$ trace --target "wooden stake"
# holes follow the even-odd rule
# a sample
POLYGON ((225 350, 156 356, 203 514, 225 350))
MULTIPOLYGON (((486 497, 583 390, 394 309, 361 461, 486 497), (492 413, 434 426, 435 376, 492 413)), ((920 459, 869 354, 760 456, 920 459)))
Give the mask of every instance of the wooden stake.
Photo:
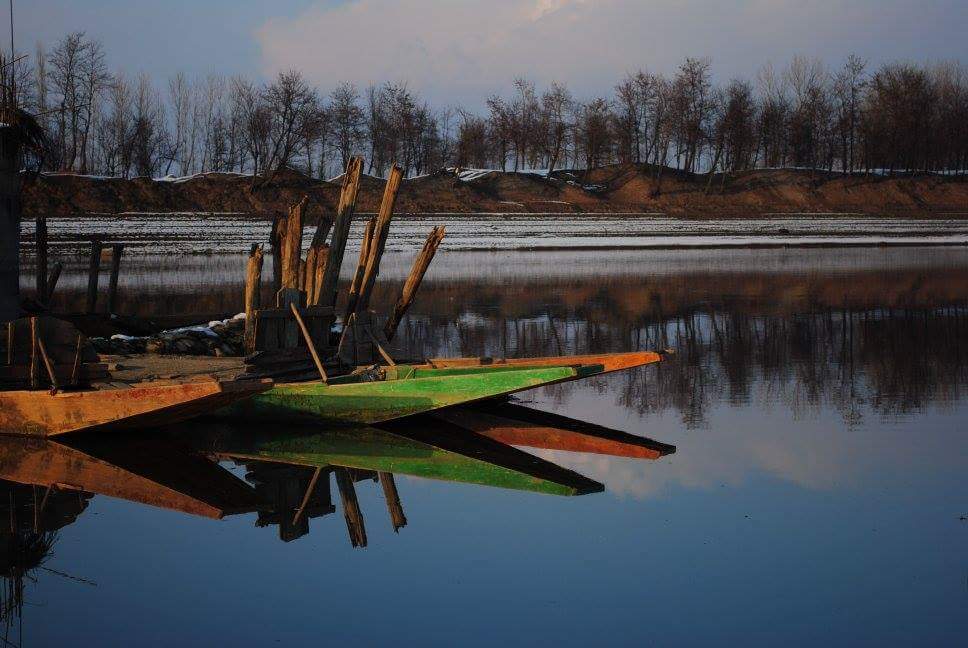
POLYGON ((45 303, 49 294, 48 285, 48 235, 46 219, 46 215, 38 214, 35 221, 36 263, 36 298, 38 302, 45 303))
POLYGON ((392 473, 380 472, 378 475, 384 494, 393 527, 395 532, 399 532, 399 529, 407 525, 407 521, 402 506, 392 473))
POLYGON ((384 333, 388 341, 392 340, 402 318, 411 305, 415 297, 424 276, 445 234, 445 226, 436 226, 431 231, 409 274, 399 297, 390 316, 387 320, 384 327, 384 333))
POLYGON ((53 365, 47 352, 42 336, 38 330, 37 337, 37 344, 51 383, 51 394, 56 394, 59 389, 59 385, 55 374, 53 365))
POLYGON ((353 547, 363 547, 367 546, 367 541, 364 523, 352 477, 347 469, 343 467, 336 467, 334 471, 337 485, 340 494, 349 536, 353 547))
POLYGON ((350 227, 356 204, 363 164, 362 158, 352 158, 345 171, 337 214, 333 224, 332 240, 325 270, 319 291, 319 299, 318 304, 324 306, 335 306, 337 294, 336 289, 350 227))
POLYGON ((296 305, 291 302, 290 308, 302 333, 308 349, 324 383, 328 382, 328 378, 323 365, 319 357, 314 344, 307 327, 300 314, 296 305))
POLYGON ((309 199, 305 195, 299 203, 290 207, 281 244, 281 289, 293 288, 300 289, 299 276, 303 230, 303 215, 309 199))
POLYGON ((50 271, 47 282, 47 293, 45 299, 45 303, 49 305, 56 287, 58 281, 63 269, 63 263, 58 261, 54 263, 50 271))
POLYGON ((330 247, 324 244, 317 248, 313 248, 316 252, 315 257, 311 292, 307 292, 307 303, 314 306, 319 304, 323 279, 328 262, 330 247))
POLYGON ((361 284, 358 301, 355 305, 355 312, 366 310, 377 277, 379 273, 380 262, 384 251, 396 199, 402 178, 402 168, 395 164, 391 169, 386 185, 372 240, 370 245, 368 262, 361 284))
POLYGON ((364 330, 379 353, 390 366, 395 366, 396 364, 388 352, 384 349, 368 326, 364 325, 364 330))
POLYGON ((101 241, 93 240, 91 243, 91 247, 89 263, 89 269, 86 312, 92 315, 95 311, 97 298, 102 246, 101 241))
POLYGON ((31 354, 30 373, 30 387, 36 390, 39 386, 39 377, 37 333, 37 317, 30 317, 31 354))
POLYGON ((262 246, 258 244, 253 244, 247 264, 244 294, 245 323, 244 334, 244 343, 247 353, 254 352, 255 334, 255 323, 256 311, 260 308, 261 294, 261 277, 264 255, 262 246))
POLYGON ((111 268, 107 306, 107 313, 111 314, 115 313, 121 260, 124 248, 123 244, 117 243, 112 245, 112 253, 111 268))
POLYGON ((314 472, 312 477, 300 504, 292 519, 292 526, 295 527, 300 520, 313 494, 322 471, 322 467, 317 467, 314 472))
POLYGON ((360 289, 367 265, 376 224, 376 218, 371 218, 367 221, 363 234, 357 268, 351 281, 351 285, 349 289, 346 310, 344 317, 344 321, 348 321, 350 316, 354 311, 358 298, 360 289))

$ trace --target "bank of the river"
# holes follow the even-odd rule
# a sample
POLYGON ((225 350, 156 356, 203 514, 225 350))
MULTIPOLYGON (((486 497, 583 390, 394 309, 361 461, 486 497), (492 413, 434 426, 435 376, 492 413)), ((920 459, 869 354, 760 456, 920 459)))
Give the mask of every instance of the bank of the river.
MULTIPOLYGON (((397 202, 397 213, 443 213, 452 214, 535 213, 648 214, 690 218, 771 218, 779 214, 807 218, 831 214, 968 218, 968 178, 927 174, 895 176, 832 173, 783 169, 758 170, 711 177, 666 169, 660 174, 645 166, 617 165, 584 172, 556 172, 550 177, 538 173, 468 172, 443 171, 403 181, 397 202)), ((27 217, 39 214, 70 216, 90 214, 203 212, 242 215, 282 213, 306 194, 311 198, 310 217, 333 211, 339 196, 339 181, 319 181, 289 170, 268 179, 228 173, 211 173, 182 178, 151 179, 147 178, 122 179, 64 174, 32 175, 25 177, 24 206, 27 217)), ((383 190, 383 180, 365 176, 358 203, 358 212, 376 212, 383 190)))

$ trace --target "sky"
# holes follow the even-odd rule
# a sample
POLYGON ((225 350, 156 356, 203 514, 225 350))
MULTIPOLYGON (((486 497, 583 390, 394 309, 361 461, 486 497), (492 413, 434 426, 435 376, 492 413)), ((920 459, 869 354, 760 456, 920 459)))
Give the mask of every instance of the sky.
POLYGON ((362 87, 380 81, 404 81, 436 105, 479 105, 493 93, 509 93, 514 77, 525 76, 541 86, 564 80, 580 99, 607 94, 625 74, 641 68, 670 74, 684 57, 710 57, 715 79, 752 78, 765 62, 783 67, 794 54, 821 58, 837 67, 849 53, 856 53, 874 65, 887 61, 957 59, 968 63, 968 2, 957 0, 501 0, 194 0, 141 1, 133 0, 14 0, 16 49, 33 53, 37 41, 49 46, 69 31, 80 30, 104 43, 111 69, 165 78, 181 69, 192 76, 220 73, 265 78, 294 67, 324 91, 345 80, 362 87))

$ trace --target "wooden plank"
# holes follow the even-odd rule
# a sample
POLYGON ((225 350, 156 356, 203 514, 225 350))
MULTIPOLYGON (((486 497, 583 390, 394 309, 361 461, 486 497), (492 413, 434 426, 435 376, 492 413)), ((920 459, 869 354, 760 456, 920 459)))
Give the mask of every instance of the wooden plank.
POLYGON ((414 299, 425 274, 446 232, 445 227, 436 225, 429 234, 421 251, 418 255, 405 283, 400 296, 396 301, 392 312, 385 324, 384 331, 387 341, 392 340, 403 316, 409 308, 414 299))
POLYGON ((332 240, 324 274, 320 286, 318 303, 327 306, 334 306, 336 302, 336 288, 343 259, 352 219, 355 210, 363 164, 362 158, 352 158, 345 171, 337 214, 333 224, 332 240))
MULTIPOLYGON (((298 345, 299 333, 297 325, 293 318, 289 317, 278 322, 277 326, 280 327, 279 341, 281 348, 294 348, 298 345)), ((277 307, 281 308, 287 311, 294 305, 298 307, 302 305, 302 292, 297 288, 287 288, 283 287, 277 294, 277 307)))
POLYGON ((328 381, 328 377, 314 345, 313 340, 295 304, 290 304, 290 308, 295 319, 304 337, 307 347, 316 366, 319 372, 321 379, 324 383, 328 381))
POLYGON ((107 313, 112 314, 116 312, 118 284, 120 271, 120 266, 124 248, 123 244, 117 243, 112 245, 111 273, 110 274, 107 307, 107 313))
POLYGON ((102 242, 92 239, 89 259, 88 282, 86 301, 86 313, 91 314, 95 312, 98 293, 98 287, 102 247, 102 242))

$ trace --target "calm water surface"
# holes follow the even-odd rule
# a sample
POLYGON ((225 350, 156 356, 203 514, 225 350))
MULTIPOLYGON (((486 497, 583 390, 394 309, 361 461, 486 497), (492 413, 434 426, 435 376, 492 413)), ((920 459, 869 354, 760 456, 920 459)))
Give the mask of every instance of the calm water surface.
MULTIPOLYGON (((532 452, 605 484, 605 493, 570 498, 397 475, 396 481, 408 525, 394 533, 379 484, 365 480, 356 485, 369 539, 367 548, 352 548, 337 496, 334 513, 312 518, 303 537, 283 543, 277 526, 257 526, 254 512, 212 519, 95 495, 67 515, 77 517, 55 532, 45 563, 24 579, 22 617, 13 615, 8 640, 26 645, 296 645, 343 641, 362 645, 595 644, 634 645, 966 645, 968 625, 968 249, 907 249, 440 253, 399 336, 414 355, 535 355, 643 349, 674 349, 668 363, 524 394, 524 404, 676 444, 676 453, 655 461, 541 450, 532 452)), ((122 308, 138 314, 239 311, 243 256, 177 257, 132 257, 122 278, 122 308)), ((409 250, 390 253, 375 303, 378 310, 392 300, 413 257, 409 250)), ((82 271, 66 272, 57 305, 69 309, 80 301, 84 285, 82 271)), ((221 464, 242 479, 253 470, 226 460, 221 464)))

